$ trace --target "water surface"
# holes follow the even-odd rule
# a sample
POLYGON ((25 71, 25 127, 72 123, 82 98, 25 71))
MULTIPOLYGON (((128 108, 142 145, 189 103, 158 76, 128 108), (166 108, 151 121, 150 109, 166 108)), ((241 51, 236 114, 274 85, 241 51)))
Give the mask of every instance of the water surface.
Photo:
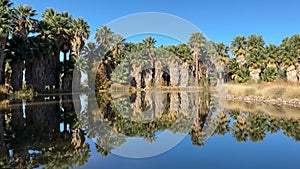
POLYGON ((133 94, 125 93, 100 93, 95 96, 90 94, 70 95, 60 95, 34 98, 33 100, 5 100, 1 102, 0 133, 1 158, 0 163, 1 168, 131 168, 257 168, 298 168, 300 164, 299 160, 300 154, 300 109, 295 107, 260 104, 253 104, 238 102, 221 102, 209 93, 205 92, 138 92, 133 94))

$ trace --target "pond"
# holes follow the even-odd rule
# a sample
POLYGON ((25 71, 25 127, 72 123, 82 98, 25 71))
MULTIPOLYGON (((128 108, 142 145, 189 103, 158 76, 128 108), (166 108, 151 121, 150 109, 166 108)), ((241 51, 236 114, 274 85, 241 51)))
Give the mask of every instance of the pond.
POLYGON ((300 108, 287 106, 280 106, 264 104, 225 101, 208 92, 172 91, 166 91, 146 92, 142 91, 133 93, 124 92, 104 93, 86 93, 63 95, 53 95, 41 96, 28 100, 1 100, 0 121, 0 168, 135 168, 236 168, 298 168, 300 164, 300 108))

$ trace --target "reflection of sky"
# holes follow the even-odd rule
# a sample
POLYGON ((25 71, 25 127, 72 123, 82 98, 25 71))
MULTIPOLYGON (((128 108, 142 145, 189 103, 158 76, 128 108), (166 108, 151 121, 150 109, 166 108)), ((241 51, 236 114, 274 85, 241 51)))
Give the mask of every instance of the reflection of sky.
POLYGON ((233 169, 237 168, 270 168, 274 169, 279 168, 297 168, 300 164, 299 158, 300 156, 300 144, 285 136, 281 131, 274 135, 267 134, 266 138, 261 142, 255 143, 251 142, 241 143, 235 141, 235 138, 228 134, 224 136, 214 136, 208 139, 204 147, 192 146, 189 136, 186 136, 184 140, 177 146, 166 153, 151 158, 139 159, 132 159, 121 157, 111 154, 106 157, 102 157, 96 150, 94 143, 88 140, 92 150, 90 159, 85 165, 84 167, 89 168, 126 168, 130 169, 139 168, 139 169, 168 168, 227 168, 233 169))
POLYGON ((174 147, 183 140, 186 134, 174 134, 168 131, 165 131, 156 136, 156 140, 151 143, 151 144, 141 138, 127 138, 126 142, 121 146, 113 150, 112 153, 124 157, 140 158, 145 157, 150 157, 158 155, 167 151, 174 147))

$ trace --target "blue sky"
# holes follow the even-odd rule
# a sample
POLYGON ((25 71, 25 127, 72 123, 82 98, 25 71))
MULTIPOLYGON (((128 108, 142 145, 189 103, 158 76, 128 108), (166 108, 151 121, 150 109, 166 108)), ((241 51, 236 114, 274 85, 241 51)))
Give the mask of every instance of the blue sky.
POLYGON ((255 34, 262 35, 267 43, 279 44, 283 38, 299 33, 300 24, 299 20, 300 14, 300 1, 294 0, 205 0, 146 0, 108 0, 106 1, 90 0, 12 0, 16 5, 21 4, 29 4, 38 11, 41 18, 41 12, 47 8, 51 7, 59 11, 67 11, 75 17, 82 17, 90 24, 92 33, 99 27, 121 17, 131 14, 143 12, 160 12, 172 14, 187 20, 195 25, 211 40, 218 42, 222 42, 229 44, 234 37, 240 35, 247 36, 251 34, 255 34))

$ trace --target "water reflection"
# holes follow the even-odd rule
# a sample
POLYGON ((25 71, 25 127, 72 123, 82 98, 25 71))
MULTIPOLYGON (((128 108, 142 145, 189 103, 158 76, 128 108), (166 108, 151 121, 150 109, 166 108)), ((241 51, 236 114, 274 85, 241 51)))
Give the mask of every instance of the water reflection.
POLYGON ((66 168, 78 165, 83 165, 89 157, 90 150, 88 144, 77 144, 85 142, 85 138, 81 129, 76 126, 76 114, 74 110, 72 101, 67 98, 52 97, 39 97, 30 101, 26 101, 26 104, 22 104, 22 101, 12 100, 9 105, 0 110, 0 124, 1 163, 0 161, 1 168, 34 168, 39 166, 43 166, 47 168, 66 168), (71 126, 68 128, 65 126, 71 126))
POLYGON ((135 93, 99 93, 94 97, 87 95, 71 95, 39 97, 29 101, 11 100, 1 102, 0 117, 0 168, 33 168, 42 166, 47 168, 66 168, 85 165, 90 158, 91 150, 91 142, 87 143, 88 139, 95 143, 96 151, 103 156, 107 155, 122 146, 131 138, 142 138, 149 144, 156 142, 161 132, 167 131, 173 133, 188 134, 193 145, 202 147, 210 136, 230 134, 239 142, 262 142, 266 137, 267 133, 275 133, 282 131, 284 135, 300 142, 300 125, 299 108, 273 106, 262 104, 254 106, 246 103, 227 102, 225 111, 219 111, 216 107, 218 103, 208 92, 137 92, 135 93))

